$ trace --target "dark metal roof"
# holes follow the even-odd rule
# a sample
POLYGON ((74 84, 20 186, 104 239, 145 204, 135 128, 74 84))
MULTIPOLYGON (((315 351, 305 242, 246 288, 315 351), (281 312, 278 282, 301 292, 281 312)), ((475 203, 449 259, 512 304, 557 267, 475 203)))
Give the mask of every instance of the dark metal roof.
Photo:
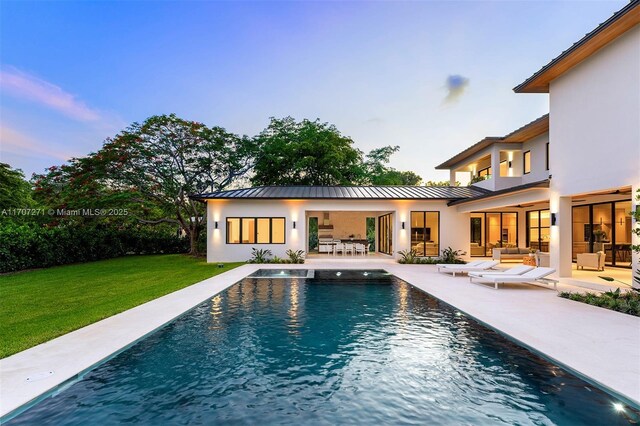
POLYGON ((459 153, 436 167, 436 169, 448 169, 469 157, 496 143, 518 143, 525 142, 549 131, 549 115, 548 113, 517 129, 505 136, 501 137, 486 137, 480 141, 459 153))
MULTIPOLYGON (((517 93, 548 93, 549 82, 562 74, 545 76, 546 73, 556 66, 566 61, 570 61, 572 56, 580 49, 590 44, 594 45, 591 49, 591 53, 595 52, 623 33, 637 24, 640 19, 640 0, 631 0, 630 2, 574 44, 536 72, 530 77, 513 89, 517 93), (616 25, 620 24, 624 17, 625 22, 617 28, 611 29, 616 25), (603 36, 601 40, 597 40, 599 36, 603 36)), ((588 56, 575 59, 573 63, 569 64, 569 69, 588 57, 588 56)))
POLYGON ((548 179, 533 182, 504 189, 495 191, 488 191, 482 194, 477 196, 464 199, 453 200, 448 203, 449 206, 454 205, 461 204, 474 201, 493 197, 522 191, 535 188, 548 188, 550 180, 548 179))
POLYGON ((479 196, 489 191, 475 187, 402 186, 260 186, 262 187, 247 188, 192 195, 192 199, 200 200, 215 199, 368 199, 379 200, 383 199, 394 200, 456 200, 479 196))

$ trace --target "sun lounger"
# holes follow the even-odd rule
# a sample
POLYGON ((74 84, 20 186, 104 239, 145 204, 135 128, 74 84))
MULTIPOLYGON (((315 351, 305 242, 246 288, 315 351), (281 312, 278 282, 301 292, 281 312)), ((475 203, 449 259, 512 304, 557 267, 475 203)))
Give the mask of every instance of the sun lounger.
POLYGON ((475 261, 469 262, 465 264, 437 264, 435 265, 439 268, 443 267, 458 266, 476 266, 483 263, 487 262, 487 260, 477 260, 475 261))
POLYGON ((452 273, 455 278, 456 273, 464 273, 484 271, 488 270, 494 267, 500 263, 497 261, 484 261, 479 264, 472 265, 466 264, 455 264, 443 265, 438 268, 438 272, 452 273))
POLYGON ((521 275, 534 269, 534 266, 522 265, 517 265, 519 266, 512 267, 508 269, 499 271, 495 270, 484 271, 478 272, 469 272, 470 281, 472 277, 479 278, 477 277, 491 276, 518 275, 521 275))
POLYGON ((487 275, 479 277, 471 277, 471 282, 484 283, 494 284, 494 288, 498 290, 498 284, 512 283, 535 284, 543 284, 547 285, 552 284, 557 291, 557 285, 558 281, 553 279, 544 278, 556 272, 555 269, 546 267, 539 267, 520 275, 503 274, 487 275))

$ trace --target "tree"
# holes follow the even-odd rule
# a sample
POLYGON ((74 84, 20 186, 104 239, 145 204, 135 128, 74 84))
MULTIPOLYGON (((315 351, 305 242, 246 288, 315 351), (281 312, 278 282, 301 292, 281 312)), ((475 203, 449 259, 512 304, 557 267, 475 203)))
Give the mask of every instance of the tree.
POLYGON ((255 154, 254 143, 251 139, 232 134, 219 127, 208 127, 201 123, 181 119, 173 115, 152 116, 141 124, 135 123, 111 139, 107 139, 100 150, 86 157, 73 159, 67 165, 50 167, 47 174, 34 176, 37 197, 51 207, 82 208, 128 208, 129 215, 110 219, 151 225, 176 224, 190 239, 190 254, 198 254, 197 241, 203 227, 205 216, 205 207, 203 203, 190 199, 189 195, 223 189, 250 170, 255 154))
POLYGON ((267 128, 255 138, 260 150, 253 170, 254 174, 251 180, 253 185, 350 185, 363 179, 362 152, 353 147, 353 141, 339 132, 335 126, 323 123, 318 120, 312 121, 305 119, 298 123, 291 117, 277 119, 272 117, 267 128))
MULTIPOLYGON (((450 181, 446 180, 442 181, 430 181, 432 180, 425 182, 425 186, 440 187, 446 187, 450 186, 450 181)), ((454 186, 461 186, 460 182, 456 181, 454 186)))
POLYGON ((104 163, 106 176, 122 189, 128 188, 161 208, 166 216, 151 220, 139 219, 144 223, 177 223, 190 239, 191 254, 197 254, 197 240, 203 228, 205 217, 205 207, 201 202, 191 199, 190 195, 223 189, 248 172, 252 166, 255 152, 253 141, 246 137, 239 137, 219 127, 210 128, 200 123, 181 119, 172 114, 151 117, 141 124, 135 123, 111 140, 96 154, 104 163))
POLYGON ((23 208, 29 208, 34 206, 34 202, 31 196, 31 185, 25 179, 22 170, 18 169, 14 169, 8 164, 4 163, 0 163, 0 209, 23 208))
POLYGON ((414 186, 418 185, 422 182, 422 178, 414 172, 408 171, 399 171, 394 168, 388 166, 391 155, 399 151, 399 146, 385 146, 385 147, 374 149, 367 154, 364 166, 366 173, 365 183, 375 185, 403 185, 414 186))

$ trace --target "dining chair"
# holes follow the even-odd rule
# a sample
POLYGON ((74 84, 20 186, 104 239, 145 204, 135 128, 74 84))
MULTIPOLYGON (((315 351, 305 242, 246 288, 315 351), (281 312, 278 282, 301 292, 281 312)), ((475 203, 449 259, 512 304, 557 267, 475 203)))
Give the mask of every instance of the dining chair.
POLYGON ((348 253, 353 254, 354 250, 354 246, 353 243, 345 243, 344 245, 344 249, 343 254, 344 254, 348 253))

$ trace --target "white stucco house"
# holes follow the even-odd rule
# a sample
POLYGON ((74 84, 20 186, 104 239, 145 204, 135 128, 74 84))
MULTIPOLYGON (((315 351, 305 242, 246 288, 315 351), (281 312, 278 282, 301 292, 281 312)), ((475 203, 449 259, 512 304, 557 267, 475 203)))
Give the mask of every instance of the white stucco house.
POLYGON ((398 256, 398 251, 414 249, 421 256, 436 256, 446 247, 462 250, 470 257, 492 256, 494 249, 532 248, 548 254, 548 261, 560 277, 571 277, 573 264, 581 253, 601 253, 606 266, 637 268, 639 260, 630 247, 640 242, 632 232, 634 225, 630 213, 637 205, 635 194, 640 185, 640 4, 634 0, 515 88, 515 93, 549 93, 549 113, 502 137, 486 137, 441 164, 436 169, 449 170, 452 186, 462 173, 474 182, 467 187, 260 187, 200 194, 193 197, 207 203, 207 258, 208 262, 248 260, 252 248, 265 248, 284 258, 286 249, 303 250, 311 256, 333 256, 336 241, 362 243, 369 249, 366 255, 346 253, 357 260, 358 256, 398 256))

